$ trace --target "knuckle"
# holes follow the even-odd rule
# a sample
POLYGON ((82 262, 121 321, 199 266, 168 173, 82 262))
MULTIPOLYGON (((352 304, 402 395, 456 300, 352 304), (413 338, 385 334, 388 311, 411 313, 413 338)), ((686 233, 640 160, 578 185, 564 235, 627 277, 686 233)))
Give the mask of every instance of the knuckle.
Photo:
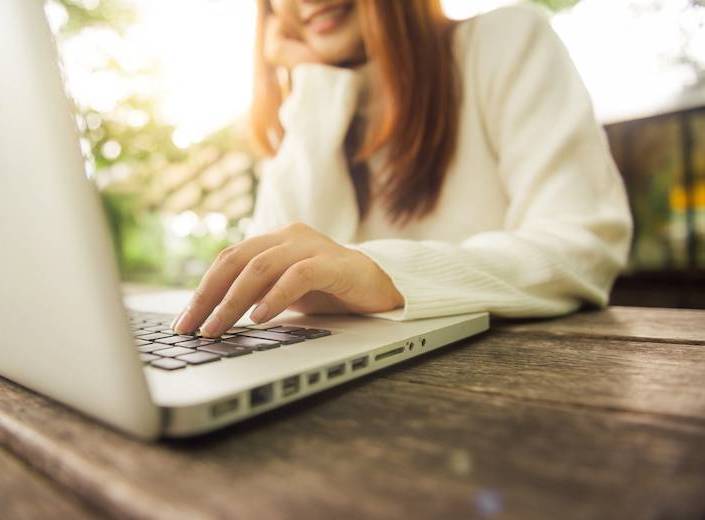
POLYGON ((226 296, 218 305, 213 313, 218 315, 223 321, 227 321, 231 319, 237 312, 238 308, 238 302, 233 299, 232 297, 226 296))
POLYGON ((304 262, 306 261, 297 263, 292 269, 292 275, 295 280, 299 283, 306 285, 310 285, 314 282, 315 278, 315 269, 311 262, 304 262))
POLYGON ((236 262, 238 255, 239 250, 238 246, 233 245, 227 247, 221 251, 217 256, 216 261, 220 263, 231 264, 236 262))
POLYGON ((309 226, 301 222, 295 222, 285 225, 283 231, 287 233, 299 234, 307 231, 311 228, 309 226))
POLYGON ((283 307, 290 303, 294 297, 294 293, 291 288, 285 285, 281 284, 277 284, 271 291, 267 299, 268 302, 272 308, 278 308, 283 307))
POLYGON ((267 254, 261 253, 251 259, 247 267, 254 274, 258 275, 262 275, 266 273, 270 270, 272 264, 267 254))
POLYGON ((191 302, 192 306, 196 307, 200 307, 206 305, 207 301, 207 294, 201 287, 194 292, 191 302))

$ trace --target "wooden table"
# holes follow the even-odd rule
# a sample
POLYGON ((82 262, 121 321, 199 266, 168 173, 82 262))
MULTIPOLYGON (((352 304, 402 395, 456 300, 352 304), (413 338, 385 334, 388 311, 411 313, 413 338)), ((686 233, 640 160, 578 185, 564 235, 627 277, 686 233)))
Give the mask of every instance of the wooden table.
POLYGON ((195 439, 147 444, 126 437, 12 383, 0 379, 0 473, 0 518, 21 518, 81 518, 112 516, 126 518, 405 518, 602 518, 703 518, 705 514, 705 311, 616 307, 600 312, 585 312, 560 320, 496 323, 488 333, 225 430, 195 439))

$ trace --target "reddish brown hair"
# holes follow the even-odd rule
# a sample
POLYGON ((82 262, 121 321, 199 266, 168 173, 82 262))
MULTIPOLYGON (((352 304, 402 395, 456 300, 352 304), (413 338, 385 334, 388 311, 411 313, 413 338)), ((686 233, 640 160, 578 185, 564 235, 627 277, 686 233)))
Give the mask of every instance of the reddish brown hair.
MULTIPOLYGON (((367 58, 375 64, 370 99, 375 100, 369 111, 369 120, 354 124, 346 141, 351 169, 361 213, 365 214, 369 201, 369 175, 365 163, 376 152, 384 148, 385 161, 381 172, 375 172, 375 179, 379 178, 382 204, 392 222, 404 223, 432 212, 437 203, 446 173, 456 148, 461 91, 452 46, 452 24, 444 15, 439 0, 356 0, 367 58)), ((276 145, 284 135, 277 116, 284 94, 274 68, 266 63, 264 56, 264 26, 269 9, 267 0, 260 0, 255 65, 255 89, 252 113, 252 126, 256 144, 269 155, 276 153, 276 145)))

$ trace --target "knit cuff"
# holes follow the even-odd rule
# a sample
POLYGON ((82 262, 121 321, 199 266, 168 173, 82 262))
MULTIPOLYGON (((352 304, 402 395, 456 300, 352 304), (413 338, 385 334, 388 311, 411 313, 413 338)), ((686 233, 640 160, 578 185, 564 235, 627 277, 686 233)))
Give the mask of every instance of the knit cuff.
POLYGON ((312 136, 319 147, 342 142, 356 108, 363 78, 357 71, 328 65, 306 63, 296 66, 292 72, 293 89, 291 93, 280 107, 279 118, 289 138, 303 136, 310 140, 312 136))

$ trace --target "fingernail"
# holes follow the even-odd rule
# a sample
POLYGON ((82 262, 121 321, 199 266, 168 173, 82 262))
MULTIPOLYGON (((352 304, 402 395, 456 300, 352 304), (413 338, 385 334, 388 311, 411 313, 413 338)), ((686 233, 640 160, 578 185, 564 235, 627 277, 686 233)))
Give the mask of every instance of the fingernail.
POLYGON ((253 321, 260 323, 266 321, 269 312, 269 308, 267 304, 263 302, 256 307, 250 316, 253 321))
POLYGON ((171 323, 170 326, 171 329, 176 330, 176 328, 185 312, 185 308, 177 315, 171 323))
POLYGON ((201 332, 206 336, 211 337, 216 337, 220 335, 222 326, 222 320, 216 315, 212 315, 205 323, 201 328, 201 332))
POLYGON ((186 326, 189 325, 189 321, 187 318, 191 307, 186 307, 182 312, 177 319, 171 328, 178 332, 190 332, 190 330, 186 330, 186 326))

